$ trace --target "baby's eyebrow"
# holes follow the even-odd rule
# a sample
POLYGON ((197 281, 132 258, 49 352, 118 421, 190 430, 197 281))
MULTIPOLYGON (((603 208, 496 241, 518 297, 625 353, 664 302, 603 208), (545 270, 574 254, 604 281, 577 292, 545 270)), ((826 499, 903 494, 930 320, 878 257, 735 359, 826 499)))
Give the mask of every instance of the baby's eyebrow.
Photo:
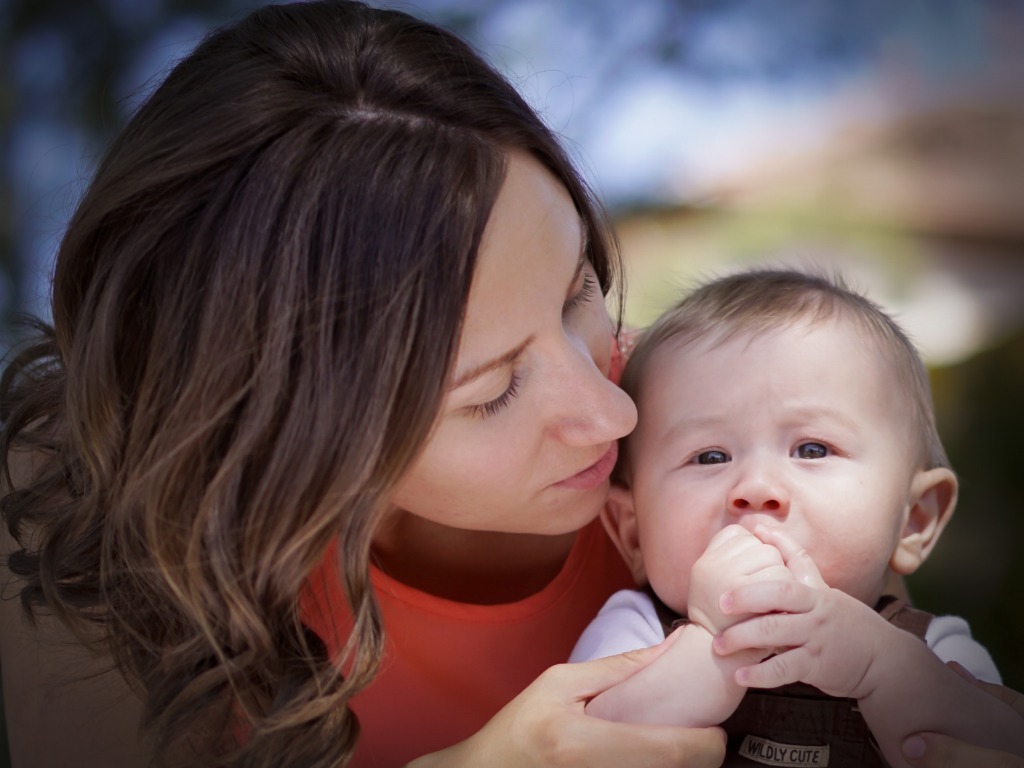
POLYGON ((805 421, 814 421, 825 420, 851 430, 857 430, 863 426, 856 418, 846 411, 830 405, 810 405, 790 409, 790 420, 796 424, 805 421))
POLYGON ((708 429, 713 428, 727 421, 726 417, 713 415, 702 414, 673 419, 664 433, 664 439, 672 441, 697 429, 703 428, 708 429))

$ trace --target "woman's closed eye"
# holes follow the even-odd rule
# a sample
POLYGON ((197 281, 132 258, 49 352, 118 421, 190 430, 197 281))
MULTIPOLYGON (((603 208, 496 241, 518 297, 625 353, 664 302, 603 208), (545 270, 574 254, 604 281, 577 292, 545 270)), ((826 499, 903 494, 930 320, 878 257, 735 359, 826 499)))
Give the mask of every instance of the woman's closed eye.
POLYGON ((590 301, 597 292, 598 286, 596 277, 588 266, 583 269, 580 276, 581 282, 579 290, 566 300, 563 306, 563 314, 590 301))
MULTIPOLYGON (((467 406, 467 412, 472 416, 484 418, 495 415, 508 406, 513 398, 517 397, 522 380, 520 375, 513 372, 507 387, 501 395, 487 402, 467 406)), ((577 281, 579 285, 578 289, 563 303, 563 315, 570 312, 575 308, 583 305, 592 300, 599 291, 598 281, 592 267, 587 263, 582 267, 577 281)))
POLYGON ((508 386, 503 393, 496 398, 487 402, 468 406, 467 410, 470 415, 477 417, 485 418, 496 414, 509 405, 512 399, 518 395, 519 386, 521 382, 520 376, 513 372, 508 386))

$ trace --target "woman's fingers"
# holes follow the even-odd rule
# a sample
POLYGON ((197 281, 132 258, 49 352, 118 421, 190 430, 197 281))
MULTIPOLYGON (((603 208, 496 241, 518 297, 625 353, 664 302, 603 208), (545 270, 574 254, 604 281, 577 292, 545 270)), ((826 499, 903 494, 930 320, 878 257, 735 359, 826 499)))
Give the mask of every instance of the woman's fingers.
POLYGON ((724 758, 725 736, 719 728, 696 729, 616 723, 584 714, 584 705, 591 697, 637 673, 671 645, 671 638, 657 646, 583 663, 557 665, 547 670, 471 739, 441 755, 445 761, 423 764, 508 766, 521 765, 560 765, 602 768, 635 765, 662 768, 719 766, 724 758))
POLYGON ((909 737, 902 743, 902 753, 907 762, 920 768, 1024 768, 1024 759, 1007 753, 976 746, 944 735, 929 733, 921 733, 909 737))
POLYGON ((980 680, 958 662, 950 661, 947 666, 974 685, 984 690, 991 695, 1006 703, 1024 718, 1024 694, 1013 689, 999 684, 980 680))
MULTIPOLYGON (((922 768, 1024 768, 1024 757, 982 747, 944 735, 929 733, 919 733, 909 737, 902 743, 902 754, 909 764, 922 768)), ((1024 694, 1007 687, 979 680, 957 662, 949 662, 948 666, 975 685, 1004 702, 1024 718, 1024 694)), ((1024 719, 1020 726, 1024 729, 1024 719)))
POLYGON ((672 727, 615 723, 594 718, 583 718, 575 721, 576 732, 569 735, 566 746, 572 756, 561 764, 603 768, 618 768, 622 766, 684 766, 688 768, 710 768, 720 766, 725 758, 725 733, 719 728, 692 729, 672 727))
POLYGON ((666 640, 656 645, 616 655, 584 662, 557 665, 545 671, 533 684, 546 688, 550 693, 566 700, 585 702, 602 692, 631 677, 660 656, 675 641, 675 635, 670 635, 666 640))

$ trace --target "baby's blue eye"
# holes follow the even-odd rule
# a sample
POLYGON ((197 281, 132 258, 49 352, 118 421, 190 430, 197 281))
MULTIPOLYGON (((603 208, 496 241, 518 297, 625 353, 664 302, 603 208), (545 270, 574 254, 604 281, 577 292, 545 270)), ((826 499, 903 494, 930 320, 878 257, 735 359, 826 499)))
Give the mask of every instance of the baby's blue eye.
POLYGON ((795 452, 796 457, 802 459, 821 459, 826 458, 829 454, 829 449, 821 443, 815 442, 807 442, 801 444, 796 447, 795 452))
POLYGON ((725 463, 730 460, 729 456, 724 452, 719 450, 708 450, 699 454, 696 458, 697 464, 716 464, 725 463))

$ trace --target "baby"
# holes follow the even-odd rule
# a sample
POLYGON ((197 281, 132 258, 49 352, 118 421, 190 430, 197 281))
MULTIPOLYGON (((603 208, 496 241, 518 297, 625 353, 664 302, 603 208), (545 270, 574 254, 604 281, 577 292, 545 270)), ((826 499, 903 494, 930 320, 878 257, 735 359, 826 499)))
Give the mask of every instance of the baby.
POLYGON ((1017 714, 945 665, 954 660, 980 679, 999 681, 995 666, 961 619, 929 616, 896 598, 903 576, 914 572, 931 553, 955 506, 958 485, 936 431, 927 372, 904 332, 874 304, 836 281, 797 272, 758 270, 718 279, 696 290, 643 334, 627 365, 622 382, 639 407, 638 427, 625 441, 604 523, 645 592, 616 593, 579 640, 571 660, 584 660, 654 644, 671 635, 662 656, 638 674, 588 702, 587 712, 610 720, 698 726, 723 723, 730 740, 726 765, 842 766, 879 764, 903 765, 899 745, 911 732, 937 731, 1024 755, 1017 714))

